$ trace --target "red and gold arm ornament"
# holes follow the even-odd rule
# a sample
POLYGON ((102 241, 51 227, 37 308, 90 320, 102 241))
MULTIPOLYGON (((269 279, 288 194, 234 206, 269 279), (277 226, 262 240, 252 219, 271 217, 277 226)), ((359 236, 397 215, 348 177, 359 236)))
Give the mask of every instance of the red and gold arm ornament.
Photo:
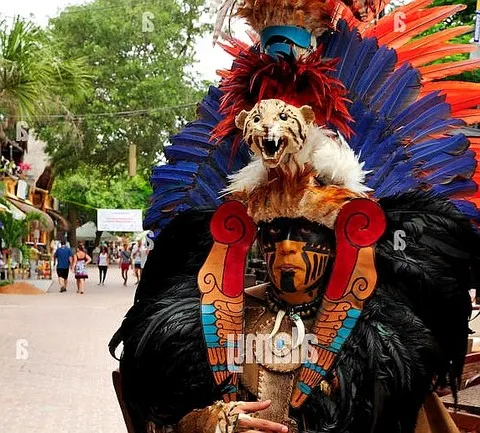
POLYGON ((330 279, 320 308, 317 314, 313 331, 316 340, 313 344, 313 356, 303 364, 300 373, 299 379, 292 395, 291 403, 292 407, 300 407, 312 391, 324 378, 333 364, 346 339, 347 339, 361 314, 366 300, 372 295, 376 287, 377 277, 375 266, 374 245, 384 232, 386 227, 386 219, 381 207, 375 202, 369 199, 359 198, 351 201, 343 206, 336 220, 335 229, 337 248, 337 252, 330 279))
POLYGON ((239 334, 243 334, 244 319, 243 315, 244 307, 244 277, 247 254, 256 237, 256 225, 247 213, 247 208, 241 203, 237 201, 228 201, 220 206, 215 213, 211 221, 210 228, 214 240, 214 244, 207 258, 198 275, 198 284, 201 294, 201 318, 205 342, 207 347, 208 359, 216 384, 222 386, 224 390, 224 398, 226 402, 235 401, 238 385, 238 376, 239 366, 228 356, 229 350, 234 353, 233 359, 238 359, 237 352, 237 342, 239 334))

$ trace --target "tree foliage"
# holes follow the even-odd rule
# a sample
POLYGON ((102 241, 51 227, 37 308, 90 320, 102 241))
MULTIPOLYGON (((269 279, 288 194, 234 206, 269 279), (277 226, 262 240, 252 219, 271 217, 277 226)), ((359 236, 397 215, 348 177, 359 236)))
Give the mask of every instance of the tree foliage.
POLYGON ((197 24, 198 18, 204 10, 203 0, 96 0, 81 6, 70 6, 56 18, 51 20, 51 30, 57 43, 62 47, 65 58, 80 57, 87 59, 89 73, 93 76, 92 85, 85 100, 71 102, 69 112, 74 114, 73 122, 48 122, 40 125, 41 135, 48 142, 47 151, 52 157, 58 173, 75 169, 78 163, 94 164, 109 173, 125 173, 128 162, 128 148, 130 144, 136 144, 138 165, 145 175, 159 158, 169 135, 175 132, 182 123, 194 116, 194 102, 199 100, 204 88, 193 72, 194 53, 193 46, 195 40, 207 27, 197 24))
POLYGON ((70 173, 60 176, 56 179, 52 193, 53 196, 70 206, 77 206, 83 215, 85 220, 96 220, 96 209, 102 208, 113 209, 122 208, 129 209, 145 209, 148 205, 148 200, 151 193, 151 188, 148 182, 142 176, 136 176, 131 178, 124 174, 117 174, 107 177, 100 170, 85 164, 77 168, 76 173, 70 173))
MULTIPOLYGON (((81 98, 88 86, 88 79, 82 59, 72 56, 67 59, 62 57, 59 53, 58 47, 53 43, 49 33, 30 22, 17 17, 11 22, 4 21, 0 22, 0 143, 5 141, 6 137, 16 131, 15 124, 19 119, 31 124, 32 116, 44 115, 62 108, 72 98, 81 98)), ((15 139, 15 135, 10 138, 15 139)))

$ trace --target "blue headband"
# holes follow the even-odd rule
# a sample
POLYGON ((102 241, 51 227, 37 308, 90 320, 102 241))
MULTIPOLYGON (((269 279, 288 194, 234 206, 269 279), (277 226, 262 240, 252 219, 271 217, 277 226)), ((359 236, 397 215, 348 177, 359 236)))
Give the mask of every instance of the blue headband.
POLYGON ((302 48, 307 48, 311 46, 311 33, 304 28, 295 26, 286 26, 270 26, 265 28, 260 34, 262 47, 265 51, 265 52, 273 57, 277 57, 280 54, 292 55, 292 44, 302 48), (285 40, 288 42, 278 42, 268 43, 272 38, 276 38, 285 40))

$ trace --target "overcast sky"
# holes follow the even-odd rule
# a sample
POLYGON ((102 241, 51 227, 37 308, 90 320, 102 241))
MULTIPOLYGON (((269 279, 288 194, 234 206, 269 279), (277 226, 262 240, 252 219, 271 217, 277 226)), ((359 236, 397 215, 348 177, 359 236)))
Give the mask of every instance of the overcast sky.
MULTIPOLYGON (((83 4, 89 2, 84 0, 2 0, 0 6, 0 15, 3 17, 12 17, 16 15, 20 15, 24 17, 31 18, 36 22, 42 25, 46 25, 49 17, 55 16, 59 11, 68 5, 83 4)), ((195 68, 207 79, 213 80, 216 79, 215 71, 220 68, 230 67, 231 63, 231 58, 227 55, 218 47, 212 48, 212 42, 211 35, 208 35, 197 43, 197 58, 199 62, 195 68)), ((239 25, 238 36, 247 41, 243 31, 243 26, 239 25)))

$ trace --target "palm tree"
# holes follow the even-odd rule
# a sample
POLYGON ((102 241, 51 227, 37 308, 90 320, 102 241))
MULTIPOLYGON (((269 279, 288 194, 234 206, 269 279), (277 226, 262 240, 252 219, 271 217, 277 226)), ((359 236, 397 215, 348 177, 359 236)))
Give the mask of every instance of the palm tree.
MULTIPOLYGON (((13 248, 20 248, 23 242, 23 238, 27 236, 30 230, 30 223, 34 221, 38 221, 41 223, 46 224, 45 218, 39 213, 34 212, 26 214, 25 219, 15 219, 12 213, 8 211, 0 211, 0 235, 6 249, 11 250, 7 260, 8 278, 13 281, 12 263, 11 252, 13 248)), ((0 199, 1 204, 7 205, 7 203, 0 199)))
POLYGON ((82 59, 63 59, 59 56, 48 32, 30 22, 17 17, 9 26, 6 21, 0 21, 0 145, 5 142, 7 133, 12 131, 17 121, 22 120, 28 120, 56 109, 64 111, 65 104, 58 95, 70 94, 74 98, 82 95, 87 90, 89 79, 82 59))

